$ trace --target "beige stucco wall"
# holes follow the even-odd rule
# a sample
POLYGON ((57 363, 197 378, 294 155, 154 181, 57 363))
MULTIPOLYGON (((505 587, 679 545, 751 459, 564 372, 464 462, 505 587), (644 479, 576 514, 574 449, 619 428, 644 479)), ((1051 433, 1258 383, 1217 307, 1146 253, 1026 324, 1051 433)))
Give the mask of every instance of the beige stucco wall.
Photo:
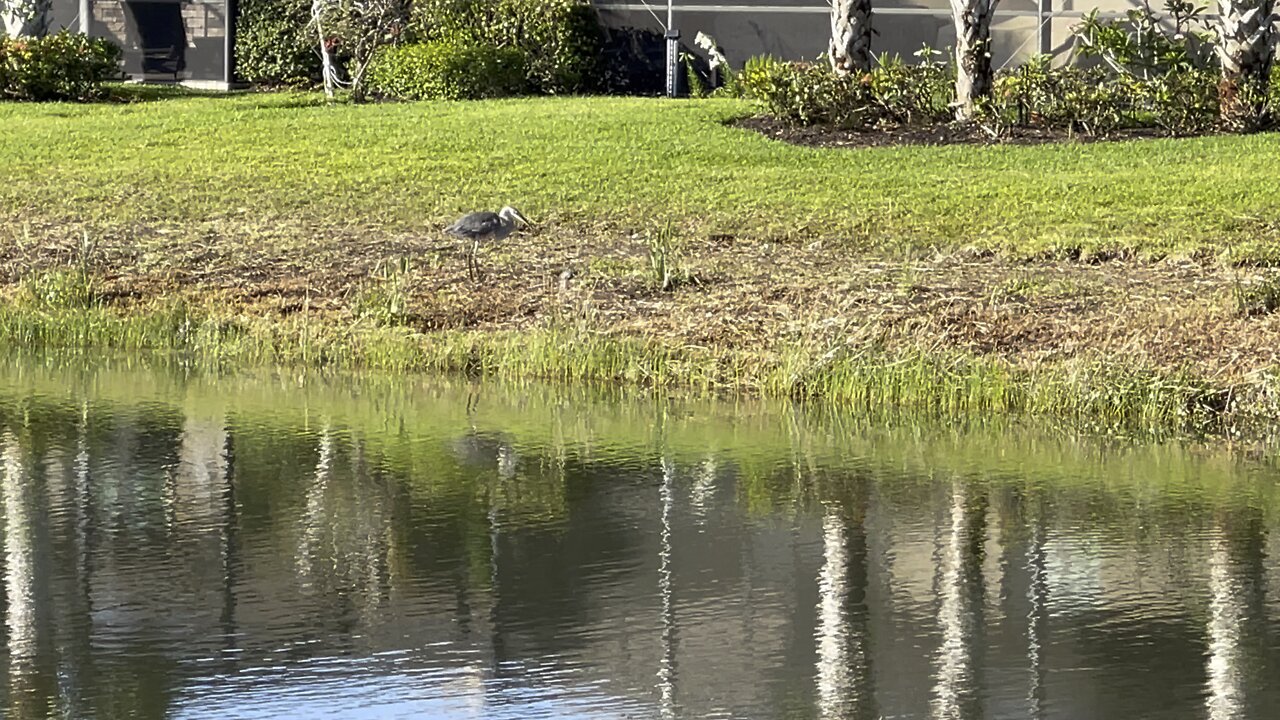
MULTIPOLYGON (((735 65, 754 55, 768 54, 790 59, 813 59, 825 51, 829 30, 826 0, 675 0, 675 27, 681 31, 683 44, 691 46, 693 37, 701 30, 715 38, 735 65)), ((1040 51, 1042 18, 1048 47, 1063 61, 1069 57, 1072 46, 1070 28, 1079 22, 1080 15, 1096 7, 1105 13, 1121 13, 1139 4, 1125 0, 1054 0, 1047 6, 1054 16, 1040 16, 1039 0, 1001 0, 993 33, 993 58, 998 66, 1022 60, 1040 51)), ((873 25, 877 33, 873 41, 874 52, 910 56, 926 44, 938 49, 950 48, 955 36, 948 3, 944 0, 885 0, 875 2, 873 25)), ((663 0, 594 0, 605 23, 617 27, 627 26, 661 31, 668 4, 663 0)))

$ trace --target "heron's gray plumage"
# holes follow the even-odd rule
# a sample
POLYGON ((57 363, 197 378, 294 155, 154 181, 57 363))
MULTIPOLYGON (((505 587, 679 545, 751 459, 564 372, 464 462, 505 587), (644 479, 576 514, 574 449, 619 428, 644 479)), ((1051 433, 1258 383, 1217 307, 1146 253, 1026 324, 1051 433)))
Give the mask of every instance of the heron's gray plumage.
POLYGON ((468 258, 468 271, 473 279, 478 279, 479 273, 477 254, 481 243, 500 241, 511 235, 519 223, 530 225, 529 221, 516 209, 506 206, 497 213, 485 211, 469 213, 456 221, 445 229, 448 234, 461 239, 470 241, 471 246, 468 258))
POLYGON ((503 239, 514 230, 515 224, 512 220, 505 221, 499 214, 487 211, 468 213, 448 227, 445 231, 456 237, 472 240, 503 239))

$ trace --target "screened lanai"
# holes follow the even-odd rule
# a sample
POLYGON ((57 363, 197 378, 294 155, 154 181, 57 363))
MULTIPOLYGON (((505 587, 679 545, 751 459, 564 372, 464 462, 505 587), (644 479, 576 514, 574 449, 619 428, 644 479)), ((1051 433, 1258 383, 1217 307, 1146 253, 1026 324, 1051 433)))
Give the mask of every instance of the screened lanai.
POLYGON ((91 36, 111 39, 124 50, 123 70, 129 77, 140 80, 171 81, 199 87, 228 88, 234 79, 234 23, 227 20, 236 16, 237 0, 53 0, 53 27, 87 31, 91 36))
MULTIPOLYGON (((680 32, 682 44, 689 46, 698 31, 712 35, 735 66, 755 55, 767 54, 789 59, 813 59, 825 50, 830 31, 828 0, 670 0, 671 25, 680 32)), ((1038 53, 1050 53, 1064 59, 1072 48, 1070 29, 1089 11, 1098 7, 1102 16, 1118 15, 1141 4, 1140 0, 1001 0, 995 15, 992 36, 993 61, 998 65, 1019 61, 1038 53)), ((873 7, 873 52, 909 57, 925 46, 940 50, 953 46, 955 37, 949 0, 875 0, 873 7)), ((608 27, 632 26, 662 33, 667 23, 668 0, 591 0, 608 27)))

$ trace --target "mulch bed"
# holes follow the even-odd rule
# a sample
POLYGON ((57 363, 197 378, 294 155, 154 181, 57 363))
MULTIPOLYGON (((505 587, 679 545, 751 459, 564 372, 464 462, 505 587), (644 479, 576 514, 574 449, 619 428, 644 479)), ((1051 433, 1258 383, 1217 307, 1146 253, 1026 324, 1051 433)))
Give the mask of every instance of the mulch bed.
POLYGON ((1169 137, 1168 133, 1155 128, 1142 128, 1122 130, 1105 135, 1084 135, 1061 129, 1043 128, 1011 128, 1005 133, 995 136, 979 126, 945 124, 922 126, 897 126, 867 130, 847 129, 830 126, 794 126, 778 119, 763 116, 736 120, 730 125, 760 133, 768 137, 797 145, 812 147, 866 148, 871 147, 962 145, 1031 145, 1074 142, 1084 143, 1105 142, 1169 137))

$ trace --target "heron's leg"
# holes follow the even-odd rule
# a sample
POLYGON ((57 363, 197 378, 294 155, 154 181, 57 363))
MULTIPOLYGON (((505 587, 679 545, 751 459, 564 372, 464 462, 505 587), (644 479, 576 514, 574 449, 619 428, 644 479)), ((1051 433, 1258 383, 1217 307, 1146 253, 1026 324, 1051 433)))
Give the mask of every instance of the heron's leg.
POLYGON ((481 273, 478 259, 479 241, 473 241, 471 252, 471 258, 475 271, 474 280, 478 282, 481 280, 481 273))

